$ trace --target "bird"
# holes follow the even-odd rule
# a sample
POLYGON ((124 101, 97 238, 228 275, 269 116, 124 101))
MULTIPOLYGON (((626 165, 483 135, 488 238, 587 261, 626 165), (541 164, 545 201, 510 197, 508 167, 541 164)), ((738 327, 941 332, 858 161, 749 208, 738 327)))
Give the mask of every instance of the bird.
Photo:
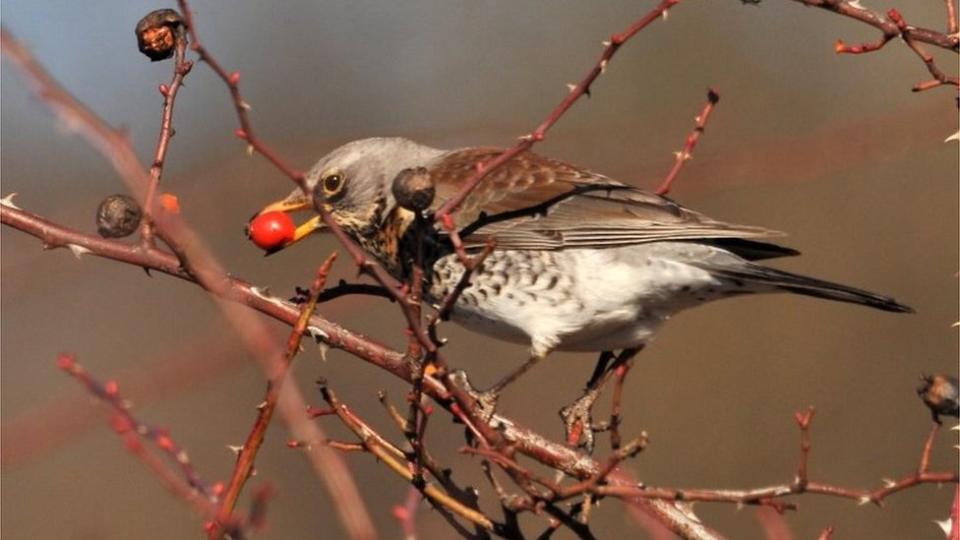
MULTIPOLYGON (((473 275, 452 309, 451 319, 468 329, 500 339, 529 345, 530 353, 526 361, 486 391, 493 396, 552 351, 607 352, 622 351, 629 357, 644 347, 668 319, 680 311, 716 300, 748 294, 784 292, 862 305, 890 312, 913 312, 911 308, 886 296, 765 266, 757 262, 800 253, 763 239, 784 235, 763 227, 733 224, 713 219, 664 197, 574 165, 526 151, 489 173, 466 198, 453 218, 467 251, 479 251, 492 237, 496 246, 473 275)), ((395 136, 351 141, 326 154, 306 173, 306 186, 320 198, 319 202, 299 188, 259 212, 295 212, 323 204, 338 225, 398 279, 408 279, 412 248, 407 240, 415 212, 398 205, 391 186, 399 173, 415 169, 428 174, 436 193, 428 213, 453 196, 480 165, 498 156, 503 150, 488 146, 443 150, 395 136)), ((437 303, 455 288, 465 269, 440 230, 434 230, 423 291, 429 301, 437 303)), ((325 228, 318 215, 298 226, 284 249, 325 228)))

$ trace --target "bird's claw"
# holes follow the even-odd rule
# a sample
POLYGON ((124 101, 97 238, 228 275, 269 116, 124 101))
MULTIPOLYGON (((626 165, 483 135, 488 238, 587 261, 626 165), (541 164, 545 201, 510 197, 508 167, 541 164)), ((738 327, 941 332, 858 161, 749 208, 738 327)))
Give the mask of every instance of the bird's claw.
POLYGON ((471 384, 464 370, 454 370, 449 374, 454 383, 461 388, 474 399, 475 403, 474 411, 478 418, 489 423, 495 412, 499 394, 496 390, 479 391, 471 384))
POLYGON ((588 390, 582 396, 572 403, 562 408, 558 413, 564 422, 566 439, 568 445, 575 448, 582 447, 589 453, 593 452, 595 441, 595 432, 603 431, 603 427, 596 425, 593 420, 592 413, 593 406, 599 394, 598 390, 588 390))

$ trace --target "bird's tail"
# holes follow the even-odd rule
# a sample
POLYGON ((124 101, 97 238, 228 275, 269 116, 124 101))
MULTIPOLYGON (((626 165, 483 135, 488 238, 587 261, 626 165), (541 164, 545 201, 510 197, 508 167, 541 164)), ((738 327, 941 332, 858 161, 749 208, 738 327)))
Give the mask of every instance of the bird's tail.
POLYGON ((837 301, 863 305, 890 312, 913 313, 914 311, 911 307, 898 303, 895 299, 852 287, 754 264, 748 264, 735 267, 722 267, 710 266, 709 271, 716 276, 734 281, 747 282, 769 286, 776 290, 781 290, 803 295, 837 301))

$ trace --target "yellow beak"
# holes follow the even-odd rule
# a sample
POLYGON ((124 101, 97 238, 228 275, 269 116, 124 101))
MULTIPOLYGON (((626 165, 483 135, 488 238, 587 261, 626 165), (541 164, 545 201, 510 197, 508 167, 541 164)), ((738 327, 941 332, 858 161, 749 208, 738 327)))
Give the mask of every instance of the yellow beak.
MULTIPOLYGON (((278 212, 290 213, 309 210, 313 209, 311 203, 304 198, 289 198, 272 203, 260 210, 254 217, 261 215, 268 212, 278 212)), ((319 215, 315 215, 305 222, 297 226, 294 233, 293 239, 281 246, 268 252, 268 255, 286 248, 296 243, 310 235, 324 228, 323 220, 319 215)))

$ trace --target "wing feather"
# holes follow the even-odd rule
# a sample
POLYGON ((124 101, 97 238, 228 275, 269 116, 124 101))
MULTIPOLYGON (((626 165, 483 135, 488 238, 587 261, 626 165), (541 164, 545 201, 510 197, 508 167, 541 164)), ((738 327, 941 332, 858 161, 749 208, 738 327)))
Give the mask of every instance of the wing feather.
MULTIPOLYGON (((766 228, 720 222, 683 207, 671 200, 571 165, 527 152, 517 157, 489 175, 465 200, 457 217, 457 225, 467 233, 464 240, 468 247, 480 246, 488 237, 496 237, 498 249, 533 249, 552 250, 570 248, 611 247, 658 241, 708 239, 745 239, 778 236, 783 234, 766 228)), ((457 192, 463 181, 473 174, 476 164, 495 158, 502 150, 490 148, 470 148, 446 153, 429 166, 437 188, 436 207, 457 192)))

